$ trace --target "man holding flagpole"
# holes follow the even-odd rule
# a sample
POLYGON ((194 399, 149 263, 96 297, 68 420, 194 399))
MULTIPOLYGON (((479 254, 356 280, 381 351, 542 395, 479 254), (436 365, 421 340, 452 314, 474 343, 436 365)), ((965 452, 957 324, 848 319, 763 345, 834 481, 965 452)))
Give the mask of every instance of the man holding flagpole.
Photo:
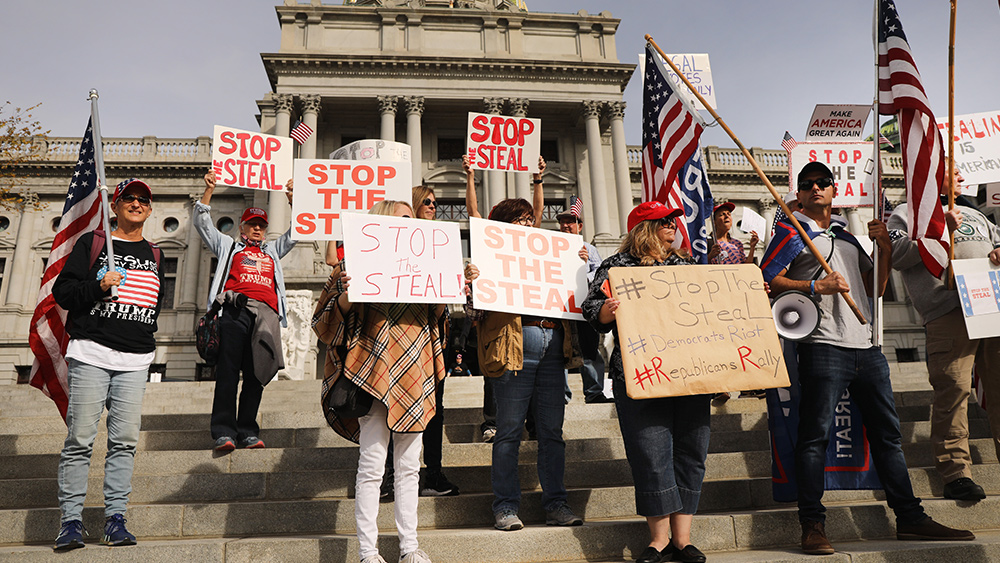
POLYGON ((60 458, 58 475, 61 528, 54 547, 58 552, 84 547, 82 515, 92 451, 102 411, 107 404, 108 450, 104 472, 105 525, 101 543, 116 546, 135 544, 136 539, 125 527, 125 514, 140 429, 142 403, 149 366, 154 360, 156 323, 162 300, 162 274, 159 248, 143 238, 143 227, 152 210, 151 191, 146 182, 133 178, 117 184, 110 210, 117 216, 117 227, 109 234, 102 231, 83 234, 73 247, 52 287, 52 295, 58 305, 67 311, 69 340, 65 355, 68 362, 68 407, 66 413, 68 433, 60 458), (109 272, 106 239, 110 235, 117 266, 109 272), (113 286, 118 288, 118 299, 111 298, 113 286))

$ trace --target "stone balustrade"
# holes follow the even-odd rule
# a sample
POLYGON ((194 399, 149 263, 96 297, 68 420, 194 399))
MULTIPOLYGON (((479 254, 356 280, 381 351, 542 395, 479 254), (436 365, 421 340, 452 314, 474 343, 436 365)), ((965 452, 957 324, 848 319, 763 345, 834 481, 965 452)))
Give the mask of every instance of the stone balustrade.
MULTIPOLYGON (((211 138, 206 136, 191 138, 158 138, 152 135, 140 138, 103 138, 103 144, 105 161, 109 163, 132 162, 159 162, 198 163, 211 161, 211 138)), ((78 157, 81 141, 80 137, 56 137, 40 138, 36 137, 33 141, 34 150, 47 156, 46 160, 50 162, 74 161, 78 157)))

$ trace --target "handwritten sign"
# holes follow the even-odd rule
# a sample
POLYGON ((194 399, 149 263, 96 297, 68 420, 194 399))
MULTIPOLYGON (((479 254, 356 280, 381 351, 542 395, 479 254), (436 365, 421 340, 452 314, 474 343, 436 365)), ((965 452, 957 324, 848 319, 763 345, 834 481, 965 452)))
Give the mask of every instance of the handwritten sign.
POLYGON ((480 276, 474 283, 474 306, 478 309, 569 319, 583 320, 582 311, 579 306, 586 297, 588 287, 585 264, 577 254, 584 243, 581 236, 470 217, 470 236, 472 261, 480 271, 480 276))
POLYGON ((348 296, 352 302, 410 303, 465 303, 463 265, 460 230, 457 223, 345 212, 342 217, 345 257, 353 279, 348 288, 348 296))
POLYGON ((995 266, 986 258, 952 260, 956 283, 966 323, 969 338, 974 339, 1000 336, 1000 266, 995 266))
POLYGON ((767 232, 767 223, 766 219, 748 207, 744 207, 739 229, 748 234, 756 231, 759 237, 763 234, 767 232))
POLYGON ((537 119, 484 114, 470 112, 468 120, 467 153, 474 169, 522 172, 537 172, 541 138, 541 121, 537 119))
POLYGON ((815 108, 806 131, 805 142, 821 142, 854 140, 862 141, 864 132, 864 127, 871 110, 871 106, 865 105, 839 105, 818 104, 815 108))
POLYGON ((411 163, 411 148, 408 144, 377 139, 366 139, 353 142, 343 146, 330 153, 329 160, 368 160, 372 159, 411 163))
POLYGON ((365 212, 379 201, 388 200, 411 201, 411 167, 406 163, 376 160, 351 161, 347 160, 322 160, 296 159, 294 166, 294 179, 295 195, 292 208, 292 239, 297 240, 342 240, 341 212, 365 212))
POLYGON ((285 182, 292 177, 293 150, 291 138, 234 129, 216 125, 214 129, 212 157, 212 167, 219 185, 264 190, 283 190, 285 182))
MULTIPOLYGON (((715 92, 708 54, 702 53, 700 54, 669 54, 670 59, 698 91, 698 92, 712 107, 717 109, 715 92)), ((667 75, 672 81, 674 91, 681 91, 686 95, 689 90, 675 73, 667 65, 667 75)), ((688 98, 695 110, 702 110, 706 109, 696 97, 691 94, 688 98)))
MULTIPOLYGON (((976 195, 978 184, 1000 182, 1000 111, 979 113, 955 116, 954 138, 956 167, 962 174, 966 183, 962 190, 965 195, 976 195)), ((945 111, 945 119, 938 123, 944 142, 945 151, 948 151, 948 124, 945 111)))
POLYGON ((872 195, 874 161, 872 157, 873 148, 871 143, 799 143, 789 154, 789 169, 790 191, 797 192, 797 177, 802 168, 809 162, 818 161, 828 166, 834 175, 837 191, 833 201, 833 207, 846 207, 873 206, 872 195))
POLYGON ((702 394, 789 386, 789 380, 760 269, 749 265, 644 267, 614 268, 608 272, 613 296, 621 302, 616 315, 628 395, 634 399, 702 394))

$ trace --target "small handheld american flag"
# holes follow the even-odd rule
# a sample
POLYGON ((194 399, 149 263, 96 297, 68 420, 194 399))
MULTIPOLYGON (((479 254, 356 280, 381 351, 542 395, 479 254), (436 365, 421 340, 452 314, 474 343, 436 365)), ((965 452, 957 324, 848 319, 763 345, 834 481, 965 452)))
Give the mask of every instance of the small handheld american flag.
POLYGON ((571 196, 571 200, 570 211, 574 216, 578 218, 582 218, 583 214, 583 206, 582 201, 579 197, 575 196, 571 196))
POLYGON ((788 152, 791 152, 798 144, 790 134, 787 130, 781 143, 782 147, 788 152))
POLYGON ((290 137, 296 140, 300 145, 305 143, 313 133, 313 129, 303 122, 299 120, 290 132, 290 137))

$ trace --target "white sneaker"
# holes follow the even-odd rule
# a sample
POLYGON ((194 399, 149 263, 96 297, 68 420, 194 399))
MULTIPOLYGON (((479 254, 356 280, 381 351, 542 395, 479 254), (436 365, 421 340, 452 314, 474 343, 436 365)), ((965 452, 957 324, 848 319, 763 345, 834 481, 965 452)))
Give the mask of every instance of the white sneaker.
POLYGON ((379 554, 374 554, 376 555, 369 556, 361 560, 361 563, 387 563, 379 554))
POLYGON ((496 429, 492 427, 489 427, 482 431, 482 441, 485 443, 492 443, 495 437, 496 433, 496 429))
POLYGON ((431 561, 426 553, 419 549, 405 555, 401 555, 398 563, 431 563, 431 561))

